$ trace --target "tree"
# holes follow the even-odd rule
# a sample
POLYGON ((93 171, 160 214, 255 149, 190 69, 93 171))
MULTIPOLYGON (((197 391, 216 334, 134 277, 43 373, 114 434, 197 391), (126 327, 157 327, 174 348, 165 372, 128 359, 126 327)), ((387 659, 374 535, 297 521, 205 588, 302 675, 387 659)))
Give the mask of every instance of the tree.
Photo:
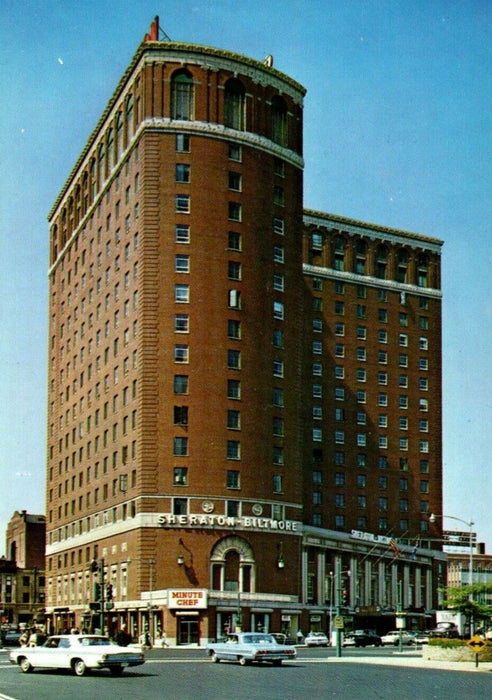
POLYGON ((484 594, 492 594, 492 583, 466 585, 458 587, 448 587, 444 589, 445 596, 444 605, 448 608, 453 609, 466 615, 469 621, 474 620, 490 621, 492 617, 492 606, 476 601, 480 597, 485 597, 484 594))

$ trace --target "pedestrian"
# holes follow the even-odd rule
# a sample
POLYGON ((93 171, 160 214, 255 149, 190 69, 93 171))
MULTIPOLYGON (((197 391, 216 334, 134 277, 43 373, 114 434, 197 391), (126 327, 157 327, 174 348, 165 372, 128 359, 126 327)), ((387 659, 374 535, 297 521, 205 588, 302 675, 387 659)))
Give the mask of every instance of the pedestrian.
POLYGON ((304 639, 304 636, 300 628, 299 628, 296 635, 297 637, 297 642, 298 644, 302 644, 304 639))
POLYGON ((124 622, 121 627, 116 636, 116 641, 119 646, 124 646, 124 647, 128 646, 131 641, 131 636, 126 630, 126 625, 124 622))

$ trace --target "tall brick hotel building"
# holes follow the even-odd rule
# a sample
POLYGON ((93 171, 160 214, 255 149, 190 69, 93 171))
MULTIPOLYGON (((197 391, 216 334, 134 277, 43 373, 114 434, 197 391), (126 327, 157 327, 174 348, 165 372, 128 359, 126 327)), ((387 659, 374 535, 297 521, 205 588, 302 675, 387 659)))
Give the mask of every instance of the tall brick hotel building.
POLYGON ((407 625, 421 628, 433 607, 444 563, 428 514, 442 513, 440 240, 303 208, 303 87, 273 67, 270 56, 263 63, 223 50, 159 40, 157 17, 118 85, 49 214, 50 230, 49 304, 50 308, 47 502, 46 610, 51 628, 127 625, 135 636, 148 627, 155 638, 164 629, 169 642, 201 644, 235 626, 295 634, 299 628, 328 631, 336 606, 354 626, 393 629, 398 606, 407 613, 407 625), (96 600, 95 582, 102 586, 103 601, 96 600))

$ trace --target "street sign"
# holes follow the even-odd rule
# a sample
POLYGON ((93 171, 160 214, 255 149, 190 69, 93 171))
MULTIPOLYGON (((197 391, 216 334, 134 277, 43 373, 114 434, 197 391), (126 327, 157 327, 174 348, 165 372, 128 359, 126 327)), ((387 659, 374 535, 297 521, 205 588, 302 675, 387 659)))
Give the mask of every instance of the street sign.
POLYGON ((344 629, 344 620, 343 616, 336 616, 334 619, 334 623, 335 629, 344 629))
POLYGON ((475 653, 479 653, 483 651, 487 648, 488 642, 478 635, 475 636, 466 642, 466 643, 475 653))

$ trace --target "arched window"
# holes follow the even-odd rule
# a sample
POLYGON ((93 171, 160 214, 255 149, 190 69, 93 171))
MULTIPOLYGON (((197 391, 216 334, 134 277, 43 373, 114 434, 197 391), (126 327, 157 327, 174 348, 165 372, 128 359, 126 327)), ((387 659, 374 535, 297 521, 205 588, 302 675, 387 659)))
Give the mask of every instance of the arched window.
POLYGON ((274 96, 272 100, 271 110, 272 122, 272 140, 277 143, 283 146, 286 146, 288 141, 287 136, 288 136, 287 121, 287 108, 284 100, 278 96, 274 96))
POLYGON ((376 258, 376 276, 380 279, 385 279, 387 272, 387 266, 388 250, 386 246, 381 244, 377 247, 376 258))
POLYGON ((224 125, 233 129, 242 130, 245 128, 245 92, 244 87, 239 79, 229 79, 225 86, 224 109, 224 125))
POLYGON ((128 146, 131 140, 133 133, 133 108, 134 104, 133 101, 133 96, 129 95, 126 102, 126 145, 128 146))
POLYGON ((255 561, 250 545, 243 539, 237 536, 229 536, 219 541, 215 546, 211 554, 211 588, 215 590, 228 590, 244 592, 255 592, 255 561))
POLYGON ((194 94, 192 77, 187 70, 180 70, 173 74, 171 82, 171 119, 193 120, 193 102, 194 94))
POLYGON ((343 271, 345 267, 345 239, 341 236, 337 235, 334 239, 333 246, 333 253, 334 257, 333 262, 334 269, 339 271, 343 271))

